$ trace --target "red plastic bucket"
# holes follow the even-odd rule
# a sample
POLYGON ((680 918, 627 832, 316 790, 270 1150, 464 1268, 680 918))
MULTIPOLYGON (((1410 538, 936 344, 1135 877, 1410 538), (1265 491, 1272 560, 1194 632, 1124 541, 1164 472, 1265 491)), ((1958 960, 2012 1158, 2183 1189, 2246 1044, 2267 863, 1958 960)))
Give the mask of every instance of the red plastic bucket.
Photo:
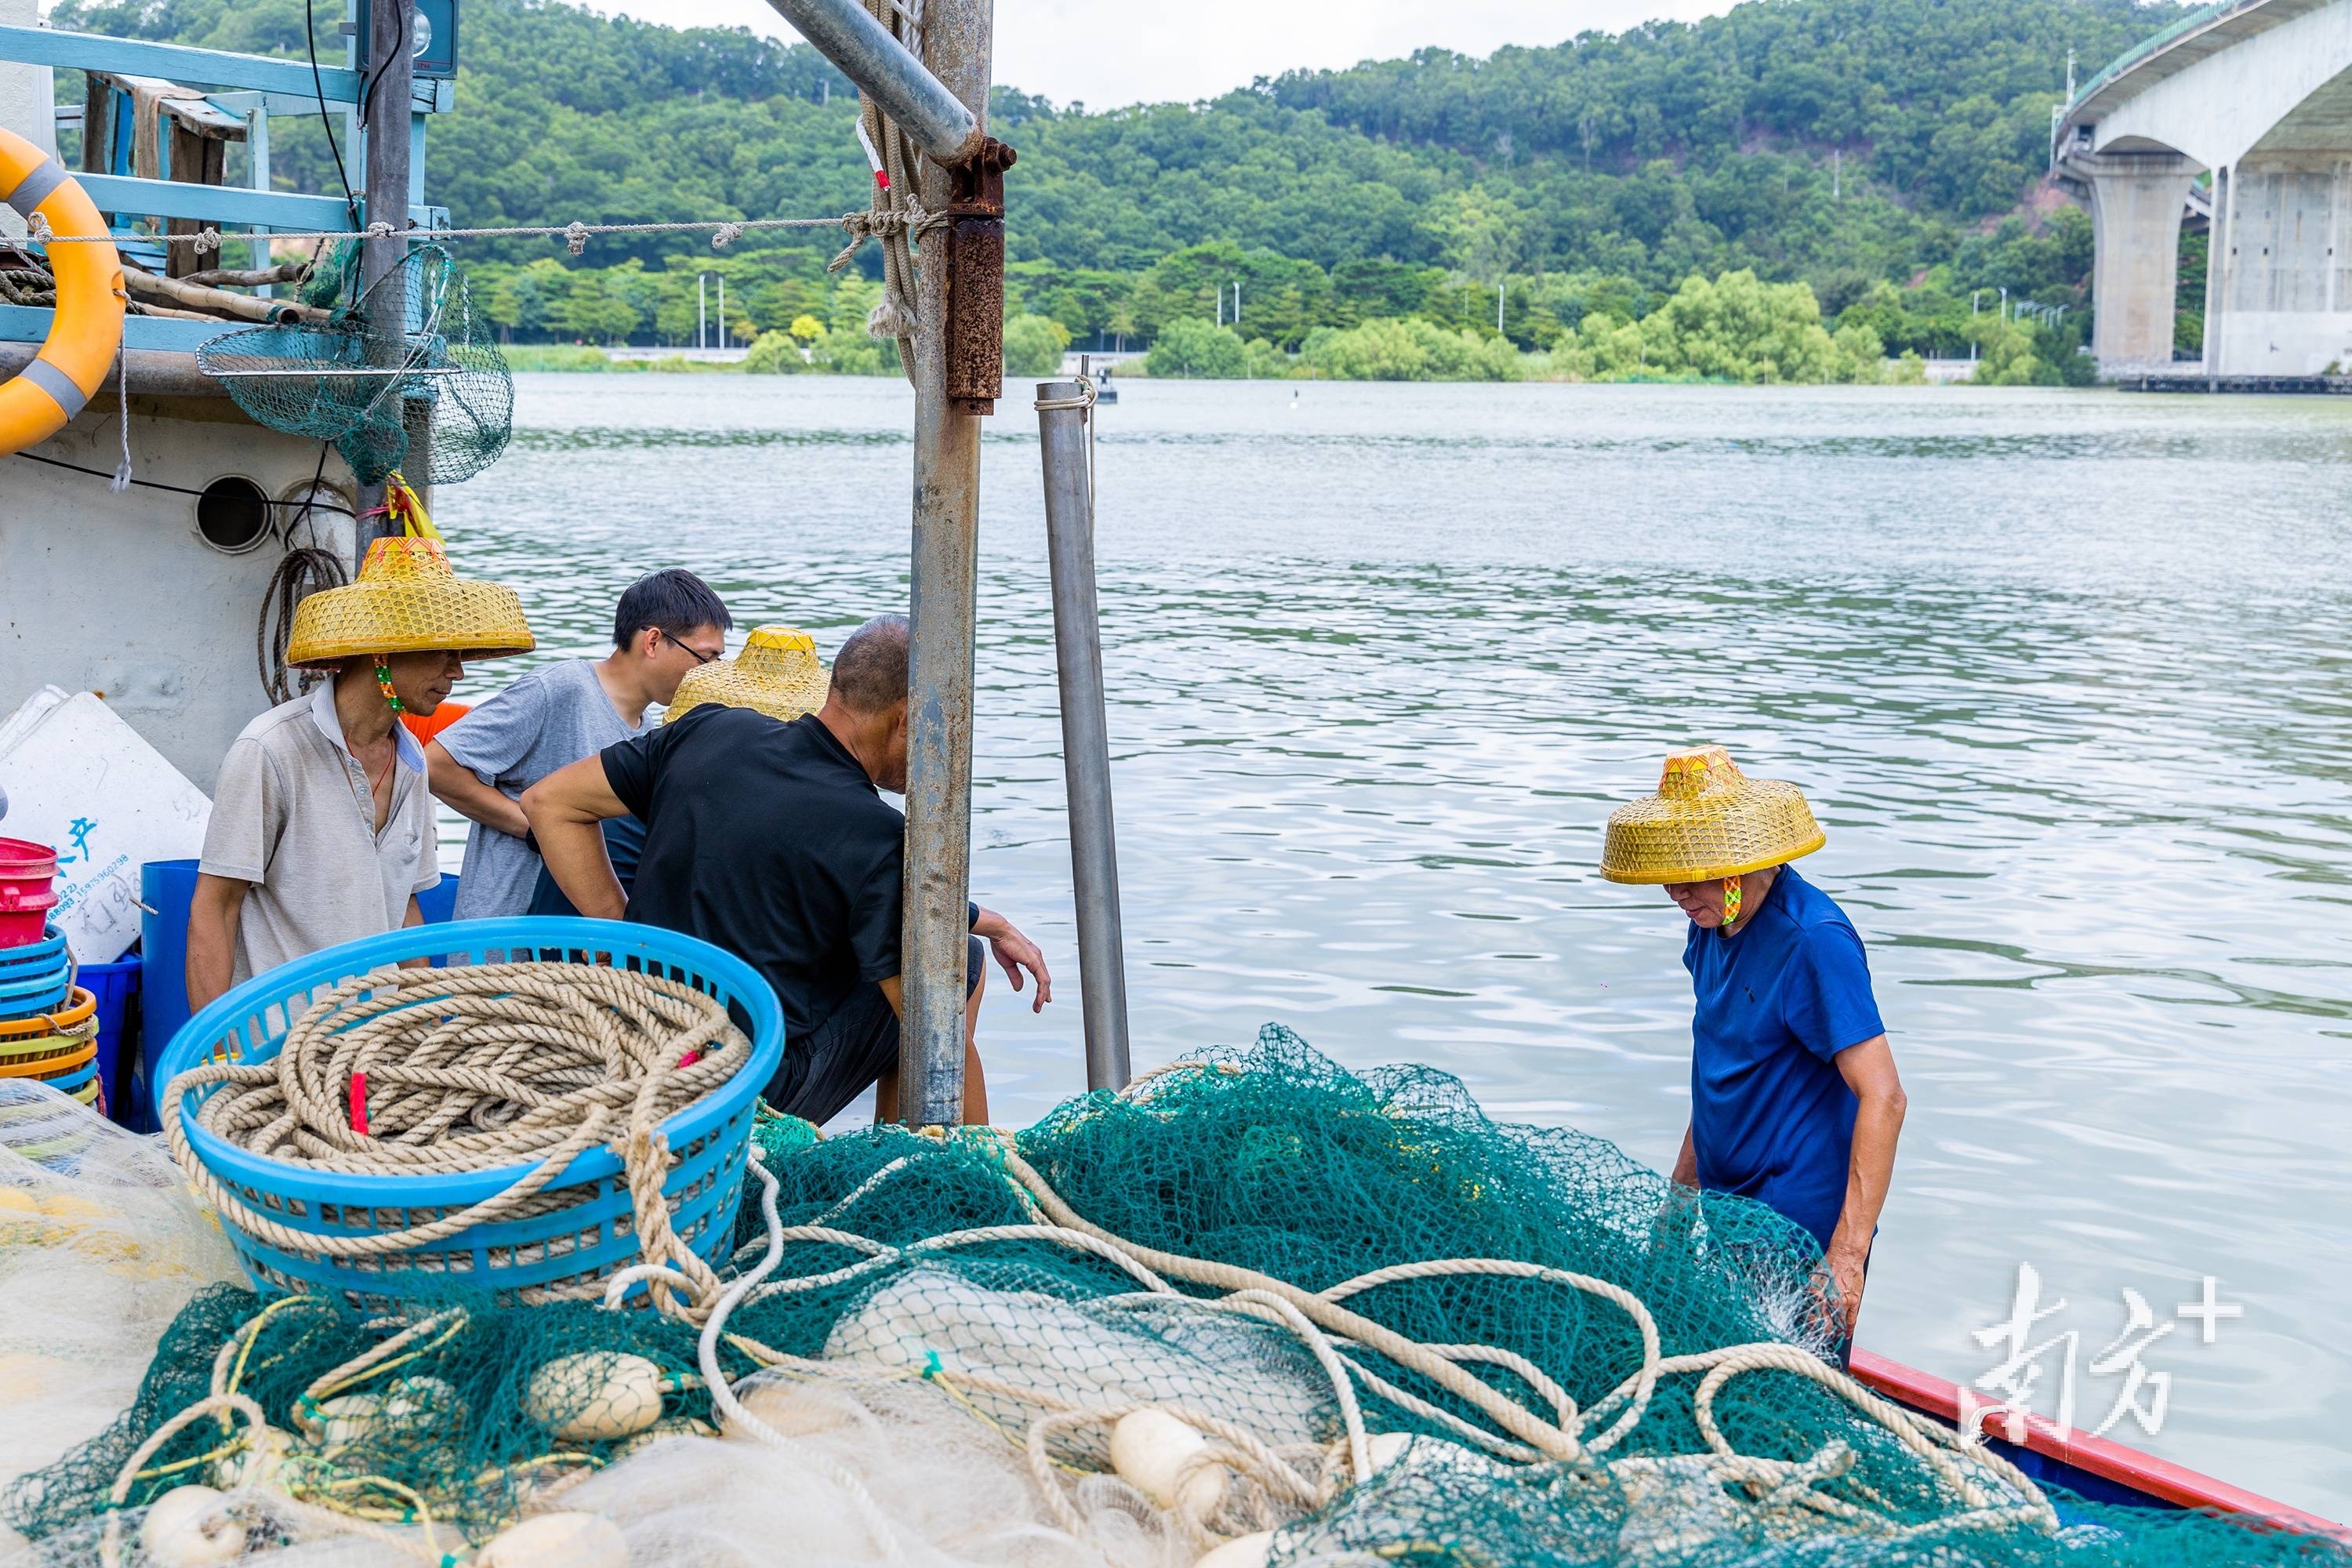
POLYGON ((53 884, 57 868, 56 852, 52 847, 19 839, 0 837, 0 948, 39 941, 45 932, 48 910, 58 902, 53 884))

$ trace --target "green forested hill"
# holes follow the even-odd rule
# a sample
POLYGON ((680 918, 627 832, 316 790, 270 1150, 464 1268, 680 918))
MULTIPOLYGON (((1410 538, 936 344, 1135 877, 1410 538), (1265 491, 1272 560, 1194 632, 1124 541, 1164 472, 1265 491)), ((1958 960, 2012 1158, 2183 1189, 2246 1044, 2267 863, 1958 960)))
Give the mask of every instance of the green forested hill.
MULTIPOLYGON (((1435 50, 1341 70, 1283 75, 1201 103, 1081 111, 999 88, 992 129, 1020 150, 1009 230, 1025 303, 1076 332, 1151 336, 1168 320, 1212 313, 1213 289, 1242 281, 1247 331, 1295 348, 1314 327, 1408 315, 1491 332, 1498 282, 1512 339, 1539 348, 1596 309, 1636 318, 1685 277, 1750 268, 1765 279, 1809 282, 1826 311, 1864 310, 1889 348, 1949 346, 1976 287, 2080 304, 2089 250, 2079 214, 2042 222, 2025 205, 2038 181, 2071 47, 2086 74, 2180 13, 2176 5, 2116 0, 1748 0, 1724 16, 1470 58, 1435 50)), ((460 224, 831 214, 865 202, 848 86, 814 54, 736 30, 679 29, 603 17, 551 0, 467 0, 457 112, 433 123, 427 184, 460 224)), ((691 317, 691 273, 714 262, 698 238, 598 244, 580 261, 536 244, 471 249, 519 336, 676 335, 691 317), (568 303, 582 270, 606 272, 576 310, 568 303)), ((301 54, 304 0, 60 0, 54 24, 226 48, 301 54)), ((817 250, 805 241, 741 244, 723 263, 747 329, 839 317, 853 304, 827 293, 817 250)), ((302 188, 334 190, 336 178, 315 127, 282 126, 278 166, 302 188)), ((335 0, 317 0, 322 55, 339 59, 335 0)))

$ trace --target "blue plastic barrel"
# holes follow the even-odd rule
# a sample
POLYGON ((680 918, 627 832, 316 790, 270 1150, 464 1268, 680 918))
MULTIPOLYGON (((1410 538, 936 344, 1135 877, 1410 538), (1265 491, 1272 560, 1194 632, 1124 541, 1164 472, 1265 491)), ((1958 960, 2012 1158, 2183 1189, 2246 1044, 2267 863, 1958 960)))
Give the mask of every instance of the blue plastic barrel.
POLYGON ((152 1111, 152 1078, 158 1055, 190 1016, 185 989, 185 933, 197 876, 197 859, 151 861, 142 867, 142 899, 147 909, 142 919, 141 1037, 138 1043, 131 1092, 122 1099, 117 1115, 123 1124, 142 1132, 156 1131, 152 1111))
POLYGON ((455 874, 445 873, 437 886, 415 896, 421 911, 426 924, 446 923, 452 919, 460 878, 455 874))
POLYGON ((135 1040, 136 1002, 142 989, 143 964, 142 956, 135 952, 111 963, 80 965, 75 982, 92 994, 99 1029, 94 1067, 110 1114, 128 1124, 131 1118, 146 1114, 136 1110, 132 1080, 135 1077, 136 1046, 126 1058, 125 1039, 135 1040))

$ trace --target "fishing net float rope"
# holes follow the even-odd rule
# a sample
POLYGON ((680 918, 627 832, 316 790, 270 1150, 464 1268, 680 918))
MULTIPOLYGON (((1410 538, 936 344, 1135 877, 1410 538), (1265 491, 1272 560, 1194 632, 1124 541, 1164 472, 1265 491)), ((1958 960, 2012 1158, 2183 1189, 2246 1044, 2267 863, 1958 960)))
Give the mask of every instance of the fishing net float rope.
MULTIPOLYGON (((1056 1224, 949 1233, 898 1248, 824 1224, 785 1227, 775 1212, 775 1179, 757 1162, 770 1245, 761 1263, 731 1284, 704 1319, 700 1345, 703 1372, 722 1415, 764 1442, 791 1447, 733 1398, 717 1358, 720 1340, 764 1363, 803 1374, 839 1375, 833 1363, 782 1353, 725 1331, 731 1311, 754 1296, 816 1288, 927 1252, 1018 1236, 1060 1241, 1088 1252, 1115 1249, 1139 1277, 1151 1272, 1234 1290, 1223 1302, 1151 1290, 1155 1304, 1233 1311, 1261 1304, 1276 1309, 1265 1315, 1297 1333, 1328 1369, 1335 1363, 1389 1396, 1391 1388, 1335 1352, 1369 1348, 1440 1384, 1519 1436, 1541 1438, 1519 1455, 1580 1463, 1596 1459, 1638 1423, 1661 1377, 1704 1372, 1692 1403, 1715 1477, 1745 1484, 1761 1507, 1802 1506, 1868 1532, 1894 1535, 2023 1524, 2055 1531, 2060 1522, 2045 1494, 2014 1465, 1986 1449, 1962 1449, 1958 1435, 1901 1409, 1799 1346, 1765 1341, 1673 1358, 1662 1356, 1652 1315, 1638 1298, 1608 1281, 1511 1259, 1446 1259, 1392 1266, 1311 1294, 1268 1275, 1132 1245, 1089 1224, 1069 1208, 1002 1134, 993 1134, 1008 1178, 1056 1224), (1498 1347, 1422 1345, 1335 1305, 1338 1300, 1383 1283, 1472 1274, 1538 1279, 1587 1291, 1624 1309, 1643 1331, 1643 1364, 1579 1418, 1569 1397, 1530 1363, 1521 1374, 1553 1404, 1560 1423, 1553 1427, 1459 1369, 1461 1361, 1519 1367, 1524 1359, 1498 1347), (1967 1511, 1906 1528, 1811 1489, 1851 1467, 1852 1452, 1834 1441, 1805 1461, 1779 1460, 1738 1454, 1714 1420, 1713 1402, 1731 1378, 1756 1370, 1787 1372, 1820 1384, 1884 1428, 1950 1489, 1967 1511), (869 1253, 861 1263, 805 1279, 765 1284, 789 1242, 830 1243, 869 1253), (1579 1433, 1624 1401, 1629 1406, 1607 1430, 1581 1441, 1579 1433), (1969 1472, 1979 1466, 2009 1497, 1969 1472)), ((1063 1402, 966 1372, 936 1370, 924 1376, 1050 1409, 1063 1402)), ((1339 1397, 1350 1476, 1359 1483, 1370 1478, 1369 1438, 1352 1397, 1339 1397)), ((1286 1491, 1297 1472, 1228 1440, 1225 1451, 1244 1472, 1286 1491)), ((1135 1407, 1126 1404, 1054 1411, 1055 1426, 1116 1420, 1135 1407)), ((1504 1445, 1459 1418, 1405 1394, 1403 1401, 1494 1449, 1504 1445)), ((1060 1495, 1042 1438, 1031 1438, 1031 1465, 1052 1503, 1060 1495)), ((908 1162, 888 1164, 822 1217, 831 1222, 908 1162)), ((1158 1407, 1221 1439, 1225 1423, 1161 1403, 1158 1407)), ((894 1561, 899 1553, 885 1541, 887 1524, 877 1508, 860 1510, 894 1561)), ((1655 1470, 1663 1461, 1644 1457, 1614 1461, 1634 1474, 1655 1470)), ((1063 1498, 1056 1515, 1073 1518, 1063 1498)))
POLYGON ((1663 1359, 1653 1317, 1638 1297, 1605 1280, 1513 1260, 1446 1259, 1392 1266, 1312 1294, 1275 1278, 1235 1267, 1133 1246, 1101 1231, 1073 1212, 1007 1142, 1003 1152, 1008 1175, 1026 1188, 1058 1224, 1119 1246, 1139 1262, 1166 1275, 1215 1287, 1270 1294, 1298 1309, 1318 1329, 1388 1356, 1468 1401, 1550 1458, 1570 1463, 1605 1451, 1638 1424, 1659 1378, 1671 1373, 1706 1372, 1694 1398, 1696 1418, 1715 1458, 1742 1479, 1784 1464, 1738 1455, 1712 1419, 1712 1400, 1727 1382, 1742 1373, 1767 1370, 1792 1373, 1816 1382, 1883 1426, 1962 1499, 1980 1524, 1996 1526, 2029 1519, 2053 1531, 2059 1526, 2054 1510, 2035 1485, 2011 1464, 1987 1450, 1969 1455, 2019 1497, 2017 1503, 2005 1503, 1955 1458, 1958 1436, 1880 1398, 1858 1382, 1797 1346, 1768 1342, 1663 1359), (1613 1302, 1627 1311, 1643 1332, 1643 1364, 1580 1420, 1570 1412, 1559 1427, 1547 1427, 1526 1410, 1461 1371, 1456 1362, 1476 1359, 1507 1365, 1520 1359, 1491 1347, 1431 1346, 1418 1343, 1337 1306, 1336 1300, 1381 1283, 1461 1275, 1503 1275, 1565 1285, 1613 1302), (1580 1431, 1622 1399, 1627 1412, 1607 1431, 1580 1442, 1580 1431))
MULTIPOLYGON (((1507 1456, 1574 1460, 1603 1452, 1638 1425, 1659 1378, 1671 1373, 1706 1373, 1694 1398, 1697 1424, 1725 1479, 1786 1484, 1801 1472, 1832 1473, 1834 1458, 1827 1452, 1798 1463, 1741 1456, 1724 1436, 1712 1416, 1713 1399, 1734 1375, 1760 1369, 1790 1372, 1821 1384, 1887 1429, 1968 1506, 1972 1522, 1988 1526, 2024 1519, 2054 1530, 2057 1517, 2037 1487, 2007 1461, 1987 1451, 1970 1455, 2021 1500, 2005 1504, 1954 1456, 1957 1436, 1892 1405, 1799 1347, 1769 1342, 1663 1359, 1653 1317, 1637 1297, 1605 1280, 1512 1260, 1448 1259, 1391 1266, 1311 1295, 1269 1275, 1136 1246, 1089 1224, 1067 1206, 1003 1135, 996 1136, 1006 1176, 1054 1225, 951 1232, 897 1248, 837 1228, 833 1223, 909 1162, 890 1162, 810 1226, 782 1227, 767 1203, 772 1236, 769 1256, 718 1302, 704 1326, 705 1374, 719 1382, 715 1352, 729 1312, 747 1299, 835 1284, 923 1253, 1018 1237, 1060 1241, 1099 1256, 1109 1247, 1139 1280, 1155 1272, 1236 1292, 1223 1304, 1167 1296, 1202 1307, 1262 1301, 1288 1310, 1274 1313, 1320 1354, 1327 1326, 1351 1349, 1359 1343, 1428 1377, 1482 1410, 1538 1451, 1507 1456), (1521 1357, 1495 1347, 1422 1345, 1335 1305, 1345 1297, 1387 1283, 1466 1274, 1516 1277, 1567 1285, 1612 1301, 1629 1313, 1642 1331, 1644 1364, 1579 1420, 1565 1393, 1521 1357), (787 1242, 829 1243, 868 1253, 865 1260, 823 1275, 764 1285, 787 1242), (1469 1360, 1511 1367, 1554 1405, 1560 1425, 1549 1427, 1455 1364, 1469 1360), (1628 1408, 1609 1429, 1580 1443, 1578 1433, 1623 1400, 1628 1408)), ((1360 1481, 1367 1477, 1366 1436, 1351 1399, 1341 1398, 1352 1472, 1360 1481)), ((1503 1445, 1461 1419, 1405 1394, 1400 1401, 1494 1449, 1503 1445)), ((772 1364, 813 1372, 826 1363, 782 1354, 730 1334, 729 1343, 772 1364)), ((1860 1523, 1869 1516, 1806 1488, 1796 1500, 1860 1523)), ((1403 1394, 1349 1362, 1341 1363, 1384 1395, 1403 1394)), ((1127 1099, 1169 1070, 1202 1070, 1187 1063, 1136 1080, 1127 1099)), ((1035 1393, 1000 1389, 1035 1403, 1035 1393)), ((939 1374, 977 1384, 970 1373, 939 1374)))
MULTIPOLYGON (((203 1199, 239 1228, 280 1249, 346 1259, 387 1259, 519 1214, 580 1154, 611 1140, 625 1169, 641 1251, 668 1265, 699 1299, 715 1292, 718 1276, 674 1233, 662 1187, 670 1162, 659 1122, 728 1081, 743 1065, 751 1047, 715 997, 660 976, 598 965, 515 963, 434 969, 382 969, 341 982, 296 1020, 278 1054, 265 1063, 210 1062, 177 1076, 167 1088, 162 1110, 170 1152, 203 1199), (249 1206, 195 1156, 179 1112, 184 1096, 209 1084, 222 1085, 197 1107, 194 1118, 206 1131, 251 1154, 343 1174, 453 1175, 534 1163, 509 1186, 467 1207, 403 1229, 350 1236, 299 1230, 249 1206)), ((594 1294, 600 1284, 556 1288, 556 1294, 594 1294)))

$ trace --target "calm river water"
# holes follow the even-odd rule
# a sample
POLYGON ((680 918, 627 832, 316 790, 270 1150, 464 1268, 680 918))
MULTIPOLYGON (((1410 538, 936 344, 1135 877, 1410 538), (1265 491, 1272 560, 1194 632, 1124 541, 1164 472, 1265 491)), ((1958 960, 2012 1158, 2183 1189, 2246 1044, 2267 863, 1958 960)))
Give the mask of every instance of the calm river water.
MULTIPOLYGON (((2042 1374, 2032 1402, 2050 1414, 2071 1359, 2076 1423, 2337 1518, 2352 1512, 2344 1411, 2352 1405, 2352 404, 2013 392, 1136 383, 1102 416, 1100 552, 1137 1066, 1283 1022, 1347 1065, 1423 1060, 1460 1075, 1496 1117, 1580 1126, 1665 1165, 1685 1124, 1689 1007, 1681 920, 1656 891, 1610 886, 1592 870, 1607 810, 1651 785, 1669 747, 1719 740, 1753 773, 1801 781, 1828 827, 1829 847, 1804 864, 1862 929, 1913 1106, 1862 1321, 1864 1344, 1965 1384, 2005 1357, 1975 1335, 2008 1319, 2022 1264, 2039 1271, 2042 1374), (2133 1344, 2143 1410, 2170 1381, 2155 1436, 2120 1411, 2133 1344), (2211 1276, 2223 1310, 2211 1338, 2178 1312, 2211 1276), (2133 1291, 2149 1322, 2103 1360, 2128 1323, 2133 1291)), ((491 478, 445 494, 441 514, 467 567, 521 587, 547 657, 598 650, 618 588, 656 565, 687 563, 719 584, 742 620, 796 623, 829 647, 866 615, 905 604, 908 392, 882 381, 524 375, 514 448, 491 478)), ((1022 1123, 1084 1086, 1034 422, 1024 395, 1003 404, 985 450, 974 889, 1045 943, 1063 998, 1038 1019, 1002 984, 991 987, 984 1036, 997 1120, 1022 1123)), ((478 671, 460 697, 485 694, 516 665, 478 671)))

